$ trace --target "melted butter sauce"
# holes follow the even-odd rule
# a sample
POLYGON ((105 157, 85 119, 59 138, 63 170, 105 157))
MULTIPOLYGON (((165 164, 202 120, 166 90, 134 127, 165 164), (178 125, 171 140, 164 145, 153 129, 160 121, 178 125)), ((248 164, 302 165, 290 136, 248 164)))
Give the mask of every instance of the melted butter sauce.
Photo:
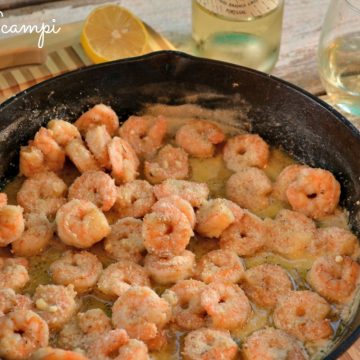
MULTIPOLYGON (((198 182, 206 182, 210 189, 210 197, 225 197, 225 182, 234 173, 227 169, 221 155, 221 148, 213 158, 207 159, 190 158, 191 173, 190 180, 198 182)), ((59 258, 64 251, 70 248, 65 245, 55 236, 49 248, 40 255, 29 258, 29 270, 30 280, 22 292, 27 294, 32 295, 39 284, 48 284, 52 282, 49 272, 49 267, 52 262, 59 258)), ((248 268, 265 263, 277 264, 286 269, 296 290, 309 289, 306 279, 306 274, 312 265, 313 259, 305 258, 290 260, 271 253, 264 253, 244 259, 245 266, 248 268)), ((253 311, 250 319, 245 327, 233 330, 231 335, 240 346, 244 338, 253 332, 265 326, 272 326, 272 317, 270 312, 251 303, 253 311)), ((151 358, 155 360, 180 360, 185 333, 172 326, 167 330, 169 342, 161 351, 152 353, 151 358)), ((101 308, 111 318, 111 308, 113 303, 95 291, 90 293, 79 295, 79 311, 83 312, 95 308, 101 308)), ((295 161, 279 149, 271 149, 269 165, 264 170, 268 177, 273 181, 284 168, 295 161)), ((218 240, 205 238, 197 235, 191 239, 188 249, 194 252, 197 260, 210 251, 219 248, 218 240)), ((339 226, 348 229, 348 218, 346 212, 338 208, 335 214, 321 220, 317 226, 339 226)), ((346 311, 334 308, 332 316, 332 326, 339 336, 343 330, 344 324, 340 317, 340 312, 346 315, 345 319, 349 319, 354 313, 354 306, 346 311)), ((16 204, 16 194, 24 181, 23 177, 17 177, 3 189, 8 195, 9 204, 16 204)), ((102 243, 99 243, 87 250, 95 254, 105 267, 114 262, 104 251, 102 243)), ((268 208, 256 215, 263 217, 275 217, 280 210, 287 206, 279 201, 272 200, 268 208)), ((67 163, 60 176, 69 186, 79 174, 72 164, 67 163)), ((323 356, 323 344, 314 347, 310 344, 305 344, 313 359, 323 356)), ((153 289, 160 295, 169 287, 153 283, 153 289)), ((114 223, 117 219, 116 215, 110 211, 106 215, 109 222, 114 223)), ((184 120, 180 118, 179 122, 172 122, 172 131, 175 131, 184 120)), ((56 347, 57 341, 57 334, 51 333, 51 344, 56 347)), ((8 248, 0 249, 0 256, 9 256, 10 252, 8 248)), ((227 133, 234 133, 234 129, 229 129, 227 133)), ((169 136, 169 141, 173 143, 173 137, 169 136)), ((324 346, 328 347, 331 342, 327 342, 324 346)))

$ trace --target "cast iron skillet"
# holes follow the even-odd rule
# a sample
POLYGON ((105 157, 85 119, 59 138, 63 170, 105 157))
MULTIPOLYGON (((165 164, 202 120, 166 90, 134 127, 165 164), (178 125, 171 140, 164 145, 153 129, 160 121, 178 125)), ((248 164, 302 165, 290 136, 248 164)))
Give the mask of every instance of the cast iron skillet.
MULTIPOLYGON (((182 104, 192 101, 206 108, 235 109, 238 113, 237 120, 242 127, 246 126, 263 137, 272 145, 281 146, 299 160, 313 166, 325 168, 334 173, 342 185, 341 204, 349 210, 352 228, 359 236, 360 232, 360 168, 359 164, 360 144, 360 133, 342 116, 328 105, 310 94, 286 82, 269 75, 235 65, 192 57, 178 52, 164 51, 127 60, 106 63, 82 69, 51 79, 22 92, 4 103, 0 107, 0 185, 2 186, 18 172, 18 148, 32 138, 39 127, 55 117, 74 120, 85 110, 96 103, 103 102, 112 106, 123 120, 130 114, 139 111, 145 103, 163 102, 169 104, 182 104), (203 94, 198 97, 193 97, 197 94, 203 94)), ((344 330, 341 339, 331 354, 326 357, 327 360, 335 359, 351 345, 360 335, 360 310, 350 326, 344 330)))

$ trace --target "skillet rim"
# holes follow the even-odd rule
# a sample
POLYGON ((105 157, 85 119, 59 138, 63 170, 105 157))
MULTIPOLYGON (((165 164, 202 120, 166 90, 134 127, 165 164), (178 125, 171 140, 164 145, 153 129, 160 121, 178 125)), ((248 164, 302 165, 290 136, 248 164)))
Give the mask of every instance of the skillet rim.
MULTIPOLYGON (((232 68, 240 70, 242 72, 249 73, 257 77, 267 78, 275 83, 279 83, 286 87, 296 91, 301 96, 307 98, 307 101, 312 101, 331 114, 333 121, 335 121, 341 126, 346 126, 353 136, 360 142, 360 131, 343 115, 333 107, 323 100, 298 86, 277 77, 273 75, 264 73, 260 71, 242 66, 221 61, 203 58, 198 57, 184 53, 180 51, 168 50, 162 50, 135 57, 123 59, 87 66, 67 72, 43 81, 28 88, 14 95, 0 104, 0 111, 4 110, 18 100, 25 97, 50 84, 67 78, 71 78, 74 74, 90 72, 94 69, 105 69, 113 66, 117 64, 140 62, 159 57, 167 56, 173 59, 177 58, 205 63, 217 63, 221 65, 225 68, 232 68)), ((335 360, 355 343, 356 340, 360 338, 360 325, 349 334, 347 338, 341 341, 323 360, 335 360)), ((360 305, 356 311, 360 313, 360 305)))

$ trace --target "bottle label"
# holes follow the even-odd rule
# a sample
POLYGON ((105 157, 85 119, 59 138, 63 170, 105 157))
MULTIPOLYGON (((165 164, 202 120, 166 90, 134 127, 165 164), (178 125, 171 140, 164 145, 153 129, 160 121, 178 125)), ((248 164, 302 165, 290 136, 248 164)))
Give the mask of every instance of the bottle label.
POLYGON ((275 9, 279 4, 279 0, 196 0, 200 5, 211 12, 225 17, 229 19, 235 20, 239 20, 250 17, 256 17, 261 16, 275 9))

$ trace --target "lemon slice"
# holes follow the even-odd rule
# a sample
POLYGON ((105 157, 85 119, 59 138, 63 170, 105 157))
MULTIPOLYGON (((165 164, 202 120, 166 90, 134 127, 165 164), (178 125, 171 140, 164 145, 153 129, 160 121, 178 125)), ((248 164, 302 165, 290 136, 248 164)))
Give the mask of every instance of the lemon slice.
POLYGON ((92 11, 87 18, 84 25, 81 36, 81 43, 85 52, 94 63, 99 63, 124 58, 136 56, 143 54, 148 41, 148 35, 143 23, 134 15, 124 8, 117 5, 109 4, 97 8, 92 11))

